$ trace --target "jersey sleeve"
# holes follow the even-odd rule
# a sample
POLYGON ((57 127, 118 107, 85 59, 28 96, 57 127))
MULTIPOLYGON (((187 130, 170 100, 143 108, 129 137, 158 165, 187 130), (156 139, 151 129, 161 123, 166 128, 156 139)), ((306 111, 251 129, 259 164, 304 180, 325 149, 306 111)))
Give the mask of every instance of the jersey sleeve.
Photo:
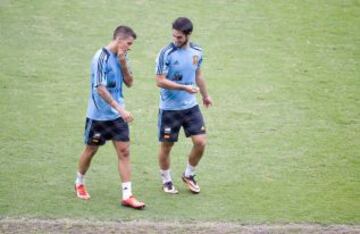
POLYGON ((155 68, 156 75, 166 75, 168 72, 169 68, 169 64, 168 57, 166 51, 167 50, 162 50, 158 55, 156 61, 156 70, 155 68))
POLYGON ((99 57, 95 63, 93 69, 94 67, 94 87, 97 87, 101 85, 106 86, 107 82, 107 71, 106 73, 107 67, 107 57, 106 53, 101 53, 99 57))

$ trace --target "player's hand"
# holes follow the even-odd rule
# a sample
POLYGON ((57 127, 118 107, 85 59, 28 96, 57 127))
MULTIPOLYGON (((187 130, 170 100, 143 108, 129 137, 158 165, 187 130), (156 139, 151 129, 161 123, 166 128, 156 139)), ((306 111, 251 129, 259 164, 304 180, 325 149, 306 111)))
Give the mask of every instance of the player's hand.
POLYGON ((213 103, 211 98, 212 97, 208 96, 204 98, 203 99, 203 105, 207 108, 211 106, 212 106, 213 103))
POLYGON ((125 61, 126 59, 126 55, 128 50, 121 48, 119 48, 117 52, 118 59, 121 61, 125 61))
POLYGON ((184 88, 185 91, 191 94, 194 94, 199 92, 199 88, 195 86, 189 85, 185 85, 184 88))
POLYGON ((125 122, 129 123, 133 121, 134 119, 131 113, 125 110, 122 110, 120 113, 121 116, 125 122))

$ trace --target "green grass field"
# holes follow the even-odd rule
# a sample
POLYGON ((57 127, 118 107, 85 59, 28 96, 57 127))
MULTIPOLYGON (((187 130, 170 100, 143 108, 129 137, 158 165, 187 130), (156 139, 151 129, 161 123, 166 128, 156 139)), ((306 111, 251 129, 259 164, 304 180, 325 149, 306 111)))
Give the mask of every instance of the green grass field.
POLYGON ((311 0, 201 1, 147 1, 143 0, 99 1, 58 1, 0 0, 0 217, 25 217, 111 220, 212 221, 238 222, 247 224, 278 223, 360 224, 360 0, 311 0), (178 196, 162 194, 157 163, 157 118, 159 91, 154 82, 154 62, 159 49, 171 41, 171 23, 177 16, 187 16, 193 20, 195 27, 192 39, 205 49, 203 69, 214 104, 213 108, 203 111, 207 124, 209 141, 206 153, 198 169, 198 179, 203 192, 196 196, 189 193, 181 183, 180 176, 184 169, 186 156, 191 147, 189 140, 182 135, 172 154, 172 169, 175 182, 180 191, 178 196), (90 61, 96 50, 109 42, 114 28, 121 23, 133 27, 139 36, 130 54, 135 80, 133 88, 125 90, 127 107, 135 115, 135 121, 131 126, 134 193, 148 204, 143 212, 119 207, 120 184, 116 167, 116 157, 111 143, 100 149, 87 175, 87 183, 93 199, 89 202, 78 201, 73 194, 73 184, 79 155, 83 147, 83 129, 89 89, 89 73, 90 61))

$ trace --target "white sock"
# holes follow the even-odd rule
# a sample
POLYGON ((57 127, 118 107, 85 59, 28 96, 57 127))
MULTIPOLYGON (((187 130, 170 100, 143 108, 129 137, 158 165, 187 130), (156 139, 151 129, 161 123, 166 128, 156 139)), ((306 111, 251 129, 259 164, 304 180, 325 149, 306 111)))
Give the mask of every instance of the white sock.
POLYGON ((193 176, 195 173, 195 167, 190 165, 188 162, 187 165, 185 172, 185 177, 193 176))
POLYGON ((160 169, 160 174, 163 184, 168 183, 166 182, 172 181, 171 175, 170 173, 170 169, 166 170, 164 170, 160 169))
POLYGON ((131 182, 129 181, 130 182, 126 182, 122 183, 122 196, 123 200, 125 200, 129 198, 131 195, 132 197, 132 191, 131 182))
POLYGON ((85 177, 84 179, 85 175, 83 175, 79 172, 77 172, 77 174, 75 182, 76 185, 84 184, 85 182, 85 177))

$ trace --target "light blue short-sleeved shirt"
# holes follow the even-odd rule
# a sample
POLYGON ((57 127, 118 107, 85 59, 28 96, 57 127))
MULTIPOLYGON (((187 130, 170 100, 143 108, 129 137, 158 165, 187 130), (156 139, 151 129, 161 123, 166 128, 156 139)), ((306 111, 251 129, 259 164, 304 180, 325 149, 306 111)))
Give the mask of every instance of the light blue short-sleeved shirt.
POLYGON ((90 93, 88 101, 87 117, 91 119, 104 121, 109 120, 113 120, 119 117, 119 113, 108 104, 98 93, 96 89, 100 85, 104 85, 111 95, 113 99, 117 102, 122 106, 124 106, 124 100, 122 90, 123 79, 123 75, 121 71, 121 66, 118 59, 116 54, 105 48, 102 48, 96 52, 92 60, 91 66, 90 85, 90 93))
MULTIPOLYGON (((168 46, 163 48, 159 53, 156 60, 156 75, 165 75, 167 79, 180 84, 189 85, 196 85, 195 77, 196 72, 201 66, 203 57, 201 47, 190 42, 188 47, 184 48, 177 48, 174 43, 170 43, 168 46)), ((196 105, 197 105, 196 96, 185 91, 181 90, 173 90, 161 88, 160 91, 160 109, 165 110, 181 110, 188 109, 196 105)))

